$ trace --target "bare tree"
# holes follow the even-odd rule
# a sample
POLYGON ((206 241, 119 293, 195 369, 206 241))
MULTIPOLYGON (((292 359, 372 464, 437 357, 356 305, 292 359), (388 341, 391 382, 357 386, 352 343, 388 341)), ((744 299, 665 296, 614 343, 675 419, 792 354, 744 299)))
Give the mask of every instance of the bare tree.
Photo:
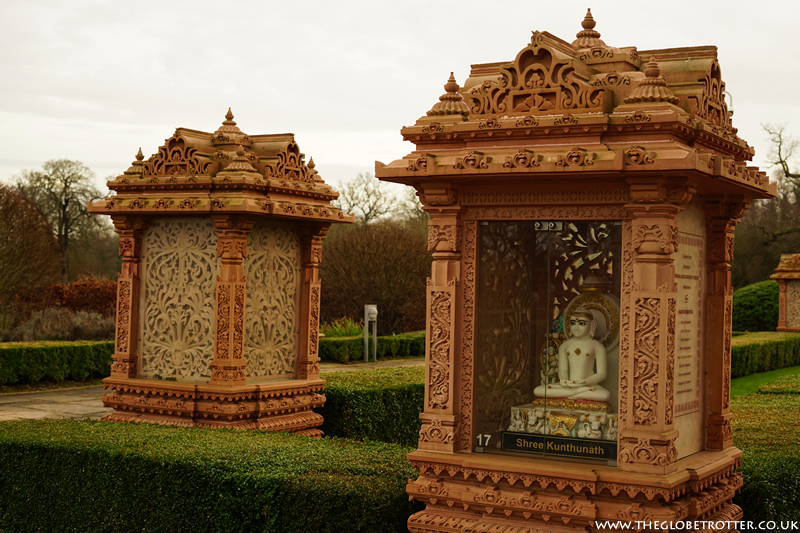
POLYGON ((28 288, 38 285, 48 285, 56 280, 58 269, 58 247, 47 219, 38 206, 25 196, 23 192, 0 184, 0 311, 4 308, 11 298, 28 288))
POLYGON ((765 245, 770 245, 783 236, 800 232, 800 221, 797 217, 798 198, 800 200, 800 172, 792 172, 791 167, 799 142, 786 132, 786 124, 762 124, 763 129, 768 133, 771 143, 767 164, 768 168, 777 167, 776 177, 778 182, 778 190, 779 198, 769 203, 773 210, 778 210, 774 215, 782 220, 778 227, 770 227, 766 224, 760 224, 759 229, 762 234, 762 239, 765 245))
POLYGON ((771 141, 771 148, 767 157, 768 162, 767 166, 775 168, 773 176, 778 181, 778 197, 768 200, 755 200, 736 230, 734 260, 732 267, 732 284, 737 288, 768 279, 778 264, 781 254, 796 253, 800 248, 800 174, 796 170, 795 162, 797 155, 798 143, 786 130, 786 125, 762 124, 771 141))
POLYGON ((410 230, 397 222, 390 221, 370 224, 359 224, 335 238, 325 240, 323 252, 324 260, 319 267, 322 280, 322 321, 331 322, 346 316, 357 321, 363 315, 364 303, 377 303, 380 315, 378 326, 380 335, 424 329, 426 307, 424 287, 431 270, 431 253, 427 251, 426 237, 410 230))
POLYGON ((358 222, 363 223, 368 223, 397 212, 397 201, 390 190, 388 185, 380 181, 369 173, 359 173, 356 179, 341 184, 339 188, 340 197, 332 203, 344 211, 355 215, 358 222))
POLYGON ((412 187, 405 187, 403 196, 398 207, 398 213, 401 220, 408 229, 420 234, 427 235, 427 229, 430 216, 423 208, 423 206, 417 195, 416 190, 412 187))
POLYGON ((93 183, 95 174, 81 162, 62 159, 46 161, 41 171, 24 171, 16 177, 18 185, 25 195, 37 204, 49 221, 57 241, 61 257, 61 282, 67 284, 69 272, 69 252, 71 239, 97 226, 99 221, 87 213, 87 202, 103 196, 93 183))
POLYGON ((800 173, 791 171, 790 167, 790 163, 795 156, 795 152, 798 147, 798 141, 786 133, 786 124, 762 124, 762 128, 768 133, 772 145, 768 157, 768 167, 778 166, 783 178, 794 181, 796 184, 800 183, 800 173))

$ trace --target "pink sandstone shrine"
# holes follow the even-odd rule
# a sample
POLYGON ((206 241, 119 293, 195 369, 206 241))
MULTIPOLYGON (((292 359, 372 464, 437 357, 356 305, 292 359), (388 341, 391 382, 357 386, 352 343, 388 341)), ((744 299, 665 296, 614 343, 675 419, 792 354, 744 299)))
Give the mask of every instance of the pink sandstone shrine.
POLYGON ((248 135, 241 131, 229 110, 225 121, 213 134, 179 127, 158 151, 146 161, 140 150, 131 167, 107 186, 117 194, 89 205, 91 213, 109 215, 120 238, 119 252, 124 261, 118 282, 116 338, 110 377, 104 380, 103 404, 115 410, 103 419, 120 422, 146 422, 184 426, 249 428, 321 436, 322 416, 312 411, 325 403, 318 358, 321 244, 332 222, 352 222, 354 218, 329 204, 339 195, 321 180, 312 159, 307 164, 292 134, 248 135))
POLYGON ((743 453, 732 445, 730 397, 732 295, 730 274, 735 226, 753 200, 777 194, 764 173, 747 163, 755 153, 732 125, 715 46, 643 51, 604 43, 589 12, 572 43, 538 30, 512 60, 474 65, 462 87, 451 76, 439 101, 401 135, 416 146, 410 154, 389 164, 375 163, 379 179, 413 186, 430 217, 427 245, 434 257, 426 294, 428 303, 425 396, 418 449, 408 456, 420 475, 406 486, 410 497, 426 504, 407 524, 413 533, 591 531, 599 521, 715 521, 710 531, 726 531, 743 513, 731 500, 743 482, 737 467, 743 453))

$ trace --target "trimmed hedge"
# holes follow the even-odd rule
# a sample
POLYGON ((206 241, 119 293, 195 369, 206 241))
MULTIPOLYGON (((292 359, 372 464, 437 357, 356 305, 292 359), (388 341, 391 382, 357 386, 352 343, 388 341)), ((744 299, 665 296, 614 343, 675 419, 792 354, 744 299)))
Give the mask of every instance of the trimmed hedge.
MULTIPOLYGON (((378 336, 377 353, 378 358, 411 357, 425 356, 425 331, 388 336, 378 336)), ((364 359, 364 340, 362 335, 357 337, 324 337, 319 340, 319 356, 321 360, 345 363, 364 359)), ((370 350, 372 349, 372 336, 370 342, 370 350)), ((370 351, 370 360, 372 356, 370 351)))
POLYGON ((767 280, 746 286, 734 291, 733 296, 732 322, 734 331, 773 331, 777 328, 779 316, 779 287, 776 280, 767 280))
POLYGON ((408 501, 404 484, 418 474, 405 459, 409 448, 383 443, 359 443, 342 439, 312 439, 298 435, 229 430, 202 430, 151 425, 46 420, 0 423, 0 530, 9 532, 48 531, 239 532, 384 532, 405 531, 407 518, 422 506, 408 501))
POLYGON ((114 341, 104 341, 96 342, 88 341, 66 342, 57 342, 8 343, 0 344, 0 385, 20 383, 34 383, 40 381, 61 381, 69 379, 80 381, 94 377, 109 377, 114 345, 114 341))
POLYGON ((740 336, 735 338, 732 343, 731 355, 732 359, 732 368, 731 375, 733 379, 756 373, 765 372, 782 368, 800 365, 800 334, 771 332, 770 333, 750 334, 740 336))
POLYGON ((325 389, 326 401, 325 406, 317 411, 324 417, 322 430, 329 436, 374 440, 417 447, 421 425, 419 414, 423 411, 424 397, 424 366, 413 367, 403 367, 347 372, 326 373, 322 376, 326 381, 325 389))
POLYGON ((800 394, 800 375, 796 374, 787 375, 781 376, 768 383, 763 385, 758 388, 758 393, 765 394, 800 394))

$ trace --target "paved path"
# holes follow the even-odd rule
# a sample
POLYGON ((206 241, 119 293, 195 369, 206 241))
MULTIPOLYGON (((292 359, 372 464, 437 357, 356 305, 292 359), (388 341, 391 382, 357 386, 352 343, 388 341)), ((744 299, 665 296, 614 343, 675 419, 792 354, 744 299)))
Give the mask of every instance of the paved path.
MULTIPOLYGON (((79 388, 27 393, 20 393, 0 394, 0 422, 12 420, 49 418, 56 419, 98 419, 113 410, 103 406, 101 399, 103 391, 102 385, 79 388)), ((424 366, 424 358, 406 359, 349 365, 334 363, 321 363, 321 372, 351 371, 378 368, 405 366, 424 366)))

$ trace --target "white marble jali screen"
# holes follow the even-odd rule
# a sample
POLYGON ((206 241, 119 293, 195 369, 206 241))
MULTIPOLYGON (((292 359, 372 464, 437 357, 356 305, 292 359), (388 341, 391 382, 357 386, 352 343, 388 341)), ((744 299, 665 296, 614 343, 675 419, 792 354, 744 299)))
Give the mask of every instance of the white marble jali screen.
POLYGON ((271 221, 258 222, 248 236, 247 253, 244 265, 246 279, 245 340, 244 354, 247 362, 246 372, 247 378, 285 378, 295 375, 298 336, 297 309, 300 256, 298 234, 287 224, 271 221))
POLYGON ((216 235, 211 220, 197 218, 164 218, 154 220, 143 239, 143 264, 141 299, 141 361, 139 374, 142 378, 205 382, 209 381, 213 352, 214 330, 214 294, 219 265, 216 255, 216 235))
POLYGON ((673 254, 678 297, 675 330, 675 378, 674 385, 675 425, 679 432, 681 457, 703 449, 704 441, 701 380, 703 375, 702 350, 704 316, 705 258, 706 235, 704 210, 695 202, 691 202, 677 218, 679 229, 679 250, 673 254))

